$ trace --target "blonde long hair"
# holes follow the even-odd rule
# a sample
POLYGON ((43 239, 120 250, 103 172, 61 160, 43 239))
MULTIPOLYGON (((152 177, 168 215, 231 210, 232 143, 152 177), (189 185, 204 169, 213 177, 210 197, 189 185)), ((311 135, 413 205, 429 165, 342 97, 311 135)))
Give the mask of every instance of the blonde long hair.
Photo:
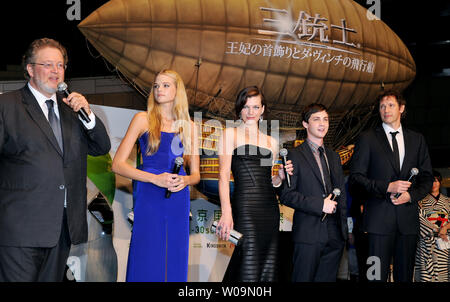
MULTIPOLYGON (((176 93, 173 105, 173 114, 176 118, 175 125, 175 131, 179 136, 183 145, 185 162, 188 157, 191 153, 191 127, 189 111, 189 106, 184 84, 182 79, 178 73, 172 70, 166 69, 156 74, 155 79, 159 75, 166 75, 173 79, 176 85, 176 93)), ((148 98, 147 110, 148 130, 148 146, 146 151, 147 155, 154 154, 159 149, 161 138, 161 125, 162 127, 161 118, 162 118, 161 113, 160 106, 156 101, 154 97, 154 91, 152 91, 148 98)))

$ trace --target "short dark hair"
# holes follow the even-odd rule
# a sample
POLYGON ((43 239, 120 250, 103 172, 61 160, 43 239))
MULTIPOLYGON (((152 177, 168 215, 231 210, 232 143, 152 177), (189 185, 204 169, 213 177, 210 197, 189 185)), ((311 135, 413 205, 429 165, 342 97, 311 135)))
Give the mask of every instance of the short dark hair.
POLYGON ((379 105, 381 101, 384 97, 391 96, 395 97, 396 100, 399 106, 404 105, 406 105, 406 101, 402 94, 398 90, 390 89, 392 90, 387 90, 380 93, 377 98, 377 104, 379 105))
POLYGON ((401 115, 401 117, 404 117, 406 114, 406 101, 402 94, 402 93, 397 90, 393 89, 389 89, 391 90, 382 91, 377 98, 377 102, 378 108, 379 108, 381 100, 385 97, 392 96, 395 98, 400 108, 403 104, 405 107, 401 115))
POLYGON ((437 179, 438 179, 438 180, 441 184, 442 180, 442 176, 438 171, 434 170, 433 171, 433 177, 437 179))
POLYGON ((235 108, 236 117, 240 119, 240 114, 248 99, 249 98, 256 96, 261 96, 261 103, 265 108, 263 115, 264 116, 266 116, 267 110, 266 101, 264 96, 261 90, 256 86, 251 86, 243 89, 239 92, 236 99, 235 108))
POLYGON ((304 122, 308 123, 309 119, 310 118, 312 114, 323 111, 327 112, 328 115, 328 111, 325 105, 318 103, 311 103, 304 108, 301 114, 302 118, 302 122, 304 122))
POLYGON ((44 48, 49 47, 55 48, 61 51, 64 60, 64 64, 67 65, 68 59, 67 51, 64 46, 63 46, 57 41, 53 39, 47 38, 41 38, 33 41, 29 46, 22 58, 22 67, 24 71, 24 75, 27 81, 30 77, 27 70, 27 65, 34 62, 37 51, 44 48))

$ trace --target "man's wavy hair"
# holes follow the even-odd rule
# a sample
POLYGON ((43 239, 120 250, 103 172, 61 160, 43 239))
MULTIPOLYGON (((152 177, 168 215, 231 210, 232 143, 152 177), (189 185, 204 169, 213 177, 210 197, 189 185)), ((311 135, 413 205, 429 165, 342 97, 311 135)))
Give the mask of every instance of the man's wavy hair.
POLYGON ((387 90, 380 93, 376 100, 376 103, 378 107, 379 108, 381 100, 385 97, 389 96, 393 96, 396 100, 399 106, 405 105, 404 111, 402 112, 401 117, 403 118, 406 114, 406 101, 402 94, 398 91, 393 89, 389 90, 387 90))
POLYGON ((33 41, 29 46, 22 58, 22 66, 24 73, 24 77, 29 81, 30 77, 27 70, 27 64, 35 63, 36 55, 39 50, 44 48, 49 47, 55 48, 61 51, 64 60, 64 64, 67 65, 68 59, 67 51, 64 46, 63 46, 57 41, 53 39, 47 38, 41 38, 33 41))

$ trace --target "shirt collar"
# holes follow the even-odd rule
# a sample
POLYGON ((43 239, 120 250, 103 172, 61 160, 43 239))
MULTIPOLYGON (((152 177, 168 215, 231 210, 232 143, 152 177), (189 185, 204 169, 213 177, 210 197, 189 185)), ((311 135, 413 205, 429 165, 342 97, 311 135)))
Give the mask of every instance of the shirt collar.
POLYGON ((401 134, 402 136, 402 126, 400 123, 400 127, 398 129, 394 129, 385 123, 383 121, 382 126, 384 130, 387 135, 391 133, 389 132, 394 132, 398 131, 400 135, 401 134))
POLYGON ((310 147, 313 151, 314 152, 319 152, 318 149, 320 147, 324 148, 323 144, 322 146, 320 146, 318 145, 311 141, 312 140, 306 139, 306 141, 309 145, 310 147))

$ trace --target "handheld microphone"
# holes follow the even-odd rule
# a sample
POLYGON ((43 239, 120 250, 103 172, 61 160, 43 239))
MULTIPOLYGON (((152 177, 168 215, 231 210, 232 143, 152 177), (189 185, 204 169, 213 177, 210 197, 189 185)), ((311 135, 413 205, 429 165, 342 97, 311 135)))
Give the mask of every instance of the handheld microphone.
POLYGON ((287 149, 283 148, 279 151, 281 158, 282 156, 283 167, 284 165, 284 171, 287 183, 288 188, 292 187, 291 186, 290 175, 287 173, 286 168, 287 157, 286 157, 288 153, 287 149))
MULTIPOLYGON (((57 86, 57 91, 63 93, 67 98, 70 93, 71 93, 68 88, 68 85, 64 82, 60 82, 57 86)), ((81 108, 78 112, 79 115, 84 121, 88 123, 91 121, 88 115, 84 109, 85 108, 81 108)))
MULTIPOLYGON (((336 197, 340 196, 341 192, 342 191, 338 188, 334 188, 332 193, 331 200, 334 201, 336 197)), ((327 217, 327 213, 324 213, 322 216, 322 217, 321 221, 325 221, 323 220, 327 217)))
MULTIPOLYGON (((178 174, 183 163, 184 162, 182 157, 177 157, 175 160, 175 165, 173 169, 172 174, 178 174)), ((172 192, 167 189, 166 188, 165 198, 169 198, 170 197, 172 192)))
MULTIPOLYGON (((410 176, 407 181, 409 182, 414 176, 418 175, 419 171, 417 168, 412 168, 410 172, 410 176)), ((395 196, 395 198, 397 198, 403 193, 397 193, 393 196, 395 196)))

